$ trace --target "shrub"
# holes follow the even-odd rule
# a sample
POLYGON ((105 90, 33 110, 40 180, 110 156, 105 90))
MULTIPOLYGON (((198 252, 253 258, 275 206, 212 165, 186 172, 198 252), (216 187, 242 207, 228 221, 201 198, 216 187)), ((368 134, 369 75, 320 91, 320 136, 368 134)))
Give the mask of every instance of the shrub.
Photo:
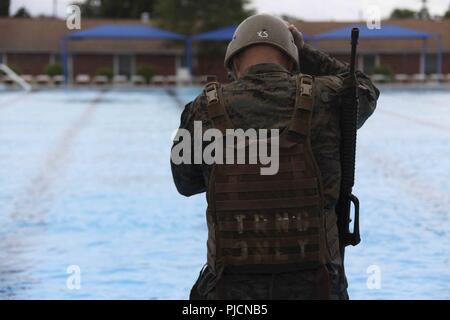
POLYGON ((144 66, 139 66, 137 69, 137 75, 139 75, 145 78, 145 80, 148 84, 151 81, 155 74, 154 68, 152 66, 148 65, 142 65, 144 66))
MULTIPOLYGON (((21 75, 23 73, 20 67, 16 66, 17 65, 8 64, 7 66, 15 73, 19 75, 21 75)), ((3 71, 0 71, 1 74, 3 74, 3 71)))
POLYGON ((394 77, 394 73, 391 67, 390 67, 386 65, 379 65, 381 66, 377 66, 372 69, 372 74, 378 74, 383 75, 387 77, 388 81, 393 79, 394 77))
POLYGON ((56 63, 57 64, 48 64, 44 69, 44 74, 45 74, 51 77, 58 75, 62 75, 63 73, 62 67, 61 65, 56 63))
POLYGON ((112 69, 113 68, 107 67, 103 67, 96 70, 96 75, 99 76, 106 76, 110 81, 113 77, 114 73, 112 69))

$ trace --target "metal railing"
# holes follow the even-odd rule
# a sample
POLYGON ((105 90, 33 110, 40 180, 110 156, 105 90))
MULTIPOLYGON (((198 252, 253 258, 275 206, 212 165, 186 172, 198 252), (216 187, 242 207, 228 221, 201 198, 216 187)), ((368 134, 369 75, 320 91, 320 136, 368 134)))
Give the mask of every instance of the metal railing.
POLYGON ((27 91, 31 91, 32 90, 32 86, 5 64, 0 64, 0 71, 3 71, 11 80, 15 82, 25 90, 27 91))

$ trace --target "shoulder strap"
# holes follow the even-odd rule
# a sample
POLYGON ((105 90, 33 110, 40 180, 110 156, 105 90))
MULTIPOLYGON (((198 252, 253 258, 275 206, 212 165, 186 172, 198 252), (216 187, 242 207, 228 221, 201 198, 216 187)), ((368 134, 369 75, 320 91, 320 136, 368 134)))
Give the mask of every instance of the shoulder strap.
POLYGON ((297 87, 296 92, 296 97, 295 108, 292 119, 289 126, 289 131, 293 132, 302 136, 309 136, 311 124, 312 115, 313 107, 313 89, 314 81, 312 76, 302 74, 297 77, 296 82, 297 87))
POLYGON ((204 92, 207 102, 207 109, 208 115, 213 124, 214 127, 222 132, 223 135, 225 135, 227 129, 233 128, 233 125, 226 111, 225 106, 223 101, 222 88, 219 82, 215 81, 213 82, 209 82, 205 87, 204 92))

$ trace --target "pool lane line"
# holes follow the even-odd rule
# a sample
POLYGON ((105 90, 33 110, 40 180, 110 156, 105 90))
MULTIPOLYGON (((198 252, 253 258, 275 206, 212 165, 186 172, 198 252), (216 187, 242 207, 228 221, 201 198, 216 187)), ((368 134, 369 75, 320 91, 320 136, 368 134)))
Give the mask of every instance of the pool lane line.
MULTIPOLYGON (((409 170, 402 166, 404 162, 399 165, 394 159, 386 154, 379 156, 376 153, 372 152, 370 147, 360 143, 358 146, 358 154, 362 154, 366 158, 382 171, 384 176, 390 177, 388 179, 393 179, 395 184, 403 188, 406 192, 419 198, 427 203, 432 204, 439 209, 439 211, 445 210, 447 212, 450 208, 450 199, 446 193, 439 190, 431 185, 428 185, 419 181, 414 174, 414 170, 409 170)), ((387 179, 384 177, 383 181, 387 179)))
POLYGON ((28 98, 34 93, 38 91, 31 91, 29 92, 28 92, 21 94, 15 96, 10 99, 6 99, 6 101, 0 101, 0 110, 3 109, 4 109, 15 104, 15 103, 28 98))
POLYGON ((380 110, 376 112, 393 117, 396 117, 406 121, 413 122, 435 129, 446 131, 450 133, 450 127, 447 127, 443 125, 430 121, 424 120, 409 116, 400 114, 395 112, 384 110, 380 110))
POLYGON ((183 108, 184 108, 185 104, 179 97, 176 92, 173 88, 166 88, 165 90, 168 96, 171 97, 178 106, 178 107, 183 108))
MULTIPOLYGON (((450 132, 450 127, 447 127, 443 125, 436 123, 404 115, 395 112, 384 110, 380 110, 376 112, 393 117, 397 117, 403 120, 413 122, 420 124, 424 126, 430 127, 434 129, 443 130, 449 132, 450 132)), ((184 108, 185 104, 185 102, 180 99, 176 92, 173 88, 166 88, 165 90, 167 94, 171 97, 180 108, 184 108)))
POLYGON ((69 156, 75 140, 80 133, 86 126, 89 121, 108 90, 104 89, 87 105, 80 115, 64 132, 53 150, 49 152, 37 176, 31 180, 30 184, 23 195, 23 199, 19 199, 15 204, 14 212, 10 216, 17 217, 24 215, 28 218, 39 218, 34 216, 37 214, 38 205, 43 198, 51 189, 52 184, 61 176, 61 172, 69 161, 69 156))

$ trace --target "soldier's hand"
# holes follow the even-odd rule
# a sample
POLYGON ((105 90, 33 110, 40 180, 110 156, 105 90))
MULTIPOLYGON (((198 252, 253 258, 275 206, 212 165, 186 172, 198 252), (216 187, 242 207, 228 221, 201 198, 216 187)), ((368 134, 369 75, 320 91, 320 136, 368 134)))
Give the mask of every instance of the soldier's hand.
POLYGON ((341 105, 346 105, 352 103, 354 97, 355 91, 355 85, 353 79, 354 78, 349 75, 349 73, 343 73, 345 74, 340 74, 339 78, 340 77, 342 81, 341 85, 338 91, 338 95, 340 100, 341 105))
POLYGON ((355 79, 348 73, 341 74, 342 79, 343 79, 342 83, 341 92, 345 93, 354 90, 356 84, 356 88, 361 92, 366 93, 369 91, 369 87, 367 85, 366 86, 362 80, 366 79, 370 81, 368 77, 363 74, 359 71, 356 71, 356 79, 355 79))
POLYGON ((294 38, 295 43, 299 50, 303 48, 304 42, 303 35, 293 24, 289 24, 289 26, 288 27, 294 38))

